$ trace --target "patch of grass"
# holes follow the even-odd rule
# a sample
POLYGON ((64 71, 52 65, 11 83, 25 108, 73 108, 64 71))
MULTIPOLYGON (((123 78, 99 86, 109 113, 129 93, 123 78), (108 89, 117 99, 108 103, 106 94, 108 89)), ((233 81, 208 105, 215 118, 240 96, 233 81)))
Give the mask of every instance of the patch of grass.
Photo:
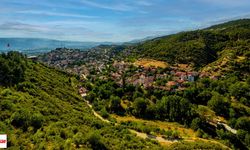
POLYGON ((222 143, 208 141, 204 140, 197 140, 193 141, 188 141, 178 142, 174 143, 168 147, 167 146, 167 150, 185 150, 202 149, 212 149, 223 150, 227 150, 231 149, 227 147, 221 144, 222 143))
POLYGON ((167 68, 169 66, 166 62, 154 60, 152 59, 141 59, 137 60, 134 64, 137 66, 142 66, 146 68, 150 67, 161 68, 167 68))
POLYGON ((157 127, 161 129, 168 130, 176 130, 180 132, 180 136, 184 138, 192 137, 196 137, 196 136, 195 132, 191 129, 188 129, 184 127, 184 126, 177 123, 171 122, 158 121, 154 120, 155 121, 150 120, 146 120, 135 118, 136 117, 126 116, 122 117, 117 115, 112 115, 117 121, 118 122, 124 122, 129 121, 133 122, 142 123, 146 125, 151 126, 157 127))
POLYGON ((226 119, 220 116, 217 116, 214 111, 209 108, 209 107, 201 105, 199 105, 197 109, 198 114, 202 117, 203 117, 207 120, 213 121, 214 120, 218 120, 222 121, 226 123, 227 122, 226 119))

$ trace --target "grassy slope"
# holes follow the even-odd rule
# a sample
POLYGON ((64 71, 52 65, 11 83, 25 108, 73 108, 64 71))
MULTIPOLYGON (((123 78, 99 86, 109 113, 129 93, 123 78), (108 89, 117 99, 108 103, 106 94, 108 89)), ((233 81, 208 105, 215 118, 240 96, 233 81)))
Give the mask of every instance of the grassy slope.
POLYGON ((110 149, 119 149, 123 148, 134 149, 142 149, 149 147, 156 149, 161 147, 157 144, 142 140, 129 133, 128 130, 111 126, 102 122, 96 118, 78 94, 76 88, 72 86, 74 78, 61 72, 46 67, 40 64, 36 64, 29 62, 28 68, 26 71, 25 82, 19 84, 14 87, 8 88, 0 87, 0 103, 1 113, 0 132, 8 134, 8 146, 12 149, 66 149, 70 148, 74 149, 79 148, 87 149, 91 148, 98 148, 94 146, 110 149), (22 123, 19 125, 15 124, 13 120, 17 120, 22 123))

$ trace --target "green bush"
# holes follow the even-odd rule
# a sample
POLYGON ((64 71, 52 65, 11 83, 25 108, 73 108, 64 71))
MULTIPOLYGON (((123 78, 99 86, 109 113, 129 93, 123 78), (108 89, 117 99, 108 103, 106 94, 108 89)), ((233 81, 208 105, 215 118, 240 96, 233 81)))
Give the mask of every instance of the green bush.
POLYGON ((37 114, 37 113, 32 114, 28 111, 24 109, 20 110, 14 113, 11 117, 11 124, 16 127, 22 127, 26 131, 29 126, 33 126, 36 129, 40 129, 38 128, 42 127, 43 121, 44 120, 42 115, 41 114, 37 114))
POLYGON ((200 118, 196 118, 194 119, 193 119, 191 124, 190 127, 194 130, 198 130, 202 125, 202 120, 200 118))
POLYGON ((221 95, 217 93, 214 93, 213 98, 212 96, 211 100, 208 101, 208 105, 211 109, 215 111, 217 115, 228 116, 229 114, 229 107, 230 105, 226 98, 221 95))
POLYGON ((106 147, 102 142, 100 134, 96 132, 92 132, 91 134, 90 132, 86 139, 87 142, 90 143, 92 149, 97 150, 103 149, 102 150, 108 149, 106 147))
POLYGON ((14 113, 11 117, 11 124, 15 126, 16 127, 21 127, 25 130, 29 127, 30 123, 30 120, 31 116, 30 112, 24 109, 22 110, 20 110, 14 113))
POLYGON ((104 118, 109 118, 109 114, 104 106, 100 111, 100 115, 104 118))

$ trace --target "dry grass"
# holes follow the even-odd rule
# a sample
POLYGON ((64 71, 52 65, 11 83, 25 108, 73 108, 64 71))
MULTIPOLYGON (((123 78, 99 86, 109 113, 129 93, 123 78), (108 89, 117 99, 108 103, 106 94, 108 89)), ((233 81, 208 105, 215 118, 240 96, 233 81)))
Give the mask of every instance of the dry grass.
POLYGON ((129 106, 131 102, 127 100, 122 100, 121 103, 122 108, 124 109, 128 108, 128 104, 129 106))
POLYGON ((137 66, 142 66, 146 68, 152 67, 159 68, 167 68, 169 66, 166 62, 154 60, 152 59, 140 59, 138 60, 133 64, 137 66))
POLYGON ((245 60, 247 58, 244 56, 238 56, 236 61, 239 62, 241 62, 245 60))
POLYGON ((174 122, 167 122, 155 120, 145 120, 133 117, 134 116, 124 116, 112 115, 112 117, 116 119, 118 122, 127 121, 131 121, 141 123, 143 123, 150 126, 156 126, 160 128, 160 129, 171 130, 177 130, 179 131, 181 136, 184 138, 196 137, 196 133, 192 129, 188 129, 184 127, 184 126, 174 122))
MULTIPOLYGON (((133 117, 134 116, 120 116, 112 114, 111 116, 116 119, 118 123, 122 122, 123 121, 130 121, 139 123, 143 123, 146 125, 152 126, 156 126, 160 128, 161 129, 170 130, 178 130, 180 134, 180 135, 183 139, 183 141, 192 142, 201 141, 206 142, 204 143, 210 142, 221 145, 224 148, 230 149, 229 148, 218 141, 211 139, 203 139, 196 136, 196 132, 191 129, 185 128, 184 126, 174 122, 167 122, 155 120, 145 120, 133 117)), ((163 142, 159 142, 162 146, 166 146, 167 147, 177 142, 173 141, 168 141, 170 142, 165 141, 163 142)), ((140 136, 144 138, 146 137, 140 136)))
POLYGON ((199 105, 197 111, 199 114, 199 115, 204 117, 208 120, 214 122, 218 121, 219 120, 226 123, 227 121, 226 119, 220 116, 217 116, 214 111, 207 107, 208 106, 199 105))

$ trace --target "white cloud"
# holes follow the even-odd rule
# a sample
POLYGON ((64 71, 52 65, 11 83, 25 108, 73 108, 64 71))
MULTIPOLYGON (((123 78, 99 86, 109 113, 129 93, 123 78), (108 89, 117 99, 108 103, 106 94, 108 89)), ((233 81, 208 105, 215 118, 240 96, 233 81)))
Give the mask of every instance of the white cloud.
POLYGON ((49 29, 45 27, 37 25, 25 24, 26 23, 14 22, 7 22, 0 24, 0 30, 9 31, 20 31, 35 32, 45 32, 49 31, 49 29))
POLYGON ((97 18, 97 16, 84 15, 80 14, 63 13, 55 12, 41 11, 31 10, 27 10, 23 11, 17 11, 17 13, 30 14, 39 15, 54 16, 68 17, 81 18, 97 18))
POLYGON ((133 7, 123 3, 110 4, 106 4, 92 1, 86 0, 81 0, 82 3, 90 6, 104 9, 119 11, 129 11, 133 10, 133 7))
POLYGON ((226 7, 231 6, 229 7, 243 6, 247 4, 248 4, 249 6, 250 2, 249 0, 197 0, 195 1, 209 4, 223 6, 228 6, 226 7))

